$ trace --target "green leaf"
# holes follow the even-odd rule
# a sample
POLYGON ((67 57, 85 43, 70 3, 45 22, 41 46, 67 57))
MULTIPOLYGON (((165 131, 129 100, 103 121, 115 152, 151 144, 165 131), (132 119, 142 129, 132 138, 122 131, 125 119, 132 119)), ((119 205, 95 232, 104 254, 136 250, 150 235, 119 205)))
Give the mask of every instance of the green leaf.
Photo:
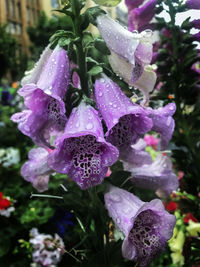
POLYGON ((64 47, 69 45, 71 41, 71 39, 63 37, 59 39, 58 43, 60 47, 64 47))
POLYGON ((95 3, 102 6, 111 7, 117 6, 121 1, 122 0, 93 0, 95 3))
POLYGON ((110 51, 105 42, 101 39, 96 39, 94 43, 95 48, 103 54, 106 55, 110 55, 110 51))
POLYGON ((103 71, 102 67, 96 65, 94 66, 90 69, 88 73, 92 76, 95 76, 103 72, 103 71))
POLYGON ((97 25, 96 22, 97 17, 101 15, 106 14, 106 12, 97 6, 89 8, 88 8, 83 15, 84 17, 85 15, 85 20, 87 20, 91 23, 96 26, 97 25))
POLYGON ((90 57, 86 57, 86 62, 93 63, 97 65, 98 64, 99 64, 97 61, 90 57))

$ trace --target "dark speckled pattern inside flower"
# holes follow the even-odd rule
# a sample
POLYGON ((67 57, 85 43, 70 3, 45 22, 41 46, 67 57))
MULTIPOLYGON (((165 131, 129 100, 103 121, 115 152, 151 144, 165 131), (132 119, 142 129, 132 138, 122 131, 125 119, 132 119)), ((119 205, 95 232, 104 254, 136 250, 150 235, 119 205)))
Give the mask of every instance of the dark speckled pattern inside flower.
POLYGON ((100 174, 102 166, 101 157, 102 154, 104 149, 104 145, 100 143, 97 142, 95 137, 91 135, 86 135, 78 138, 70 138, 65 141, 65 148, 66 152, 71 154, 72 156, 73 168, 76 172, 75 176, 80 179, 78 179, 80 184, 83 180, 90 178, 89 177, 93 176, 94 177, 91 179, 96 179, 95 176, 100 174))
POLYGON ((133 144, 137 141, 138 137, 138 136, 135 131, 138 122, 136 116, 131 114, 127 115, 126 115, 120 118, 119 122, 112 128, 107 139, 107 141, 111 143, 118 148, 122 147, 124 145, 129 145, 133 144))
POLYGON ((160 253, 163 247, 163 242, 160 233, 160 231, 159 216, 154 213, 154 212, 150 210, 147 210, 140 213, 135 220, 133 227, 130 232, 129 235, 129 239, 131 243, 133 243, 136 248, 137 252, 137 259, 140 263, 140 266, 147 266, 147 259, 149 263, 156 255, 160 253))

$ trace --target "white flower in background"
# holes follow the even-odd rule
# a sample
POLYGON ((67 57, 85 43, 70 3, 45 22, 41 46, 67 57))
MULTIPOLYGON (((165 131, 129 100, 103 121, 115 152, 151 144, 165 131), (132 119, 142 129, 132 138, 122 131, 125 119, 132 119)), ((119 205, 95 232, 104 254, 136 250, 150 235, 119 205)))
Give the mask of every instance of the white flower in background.
POLYGON ((34 263, 30 266, 34 267, 43 266, 52 267, 56 267, 58 263, 61 259, 61 257, 64 252, 64 244, 62 239, 56 233, 54 236, 45 234, 40 234, 36 228, 33 228, 30 232, 31 237, 30 242, 33 246, 33 250, 32 257, 34 263))
POLYGON ((9 208, 2 210, 0 210, 0 215, 7 217, 10 217, 11 213, 16 209, 13 207, 9 207, 9 208))
POLYGON ((11 147, 10 148, 2 149, 0 149, 0 165, 1 163, 3 167, 9 167, 13 165, 18 164, 20 161, 20 154, 18 149, 11 147))

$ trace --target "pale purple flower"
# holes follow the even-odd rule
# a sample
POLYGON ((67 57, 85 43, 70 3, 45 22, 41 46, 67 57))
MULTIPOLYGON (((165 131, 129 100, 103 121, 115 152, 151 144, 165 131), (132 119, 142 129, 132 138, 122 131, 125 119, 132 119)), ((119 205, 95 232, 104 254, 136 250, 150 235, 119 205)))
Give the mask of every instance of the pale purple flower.
POLYGON ((120 157, 124 160, 122 161, 124 165, 125 166, 131 164, 131 167, 135 167, 140 166, 144 164, 150 164, 152 163, 152 159, 151 155, 147 152, 145 151, 146 145, 146 143, 142 138, 138 140, 136 144, 130 146, 128 149, 120 151, 120 157))
POLYGON ((169 103, 169 104, 163 107, 157 108, 159 109, 154 110, 151 108, 147 108, 148 114, 149 112, 149 117, 152 119, 153 123, 152 131, 158 132, 160 134, 161 142, 161 149, 166 149, 171 138, 174 130, 175 124, 174 120, 172 117, 176 110, 176 106, 175 103, 169 103))
POLYGON ((54 99, 49 96, 45 95, 41 90, 36 90, 33 94, 35 98, 33 99, 32 104, 32 110, 25 110, 21 112, 13 114, 11 118, 12 121, 18 124, 18 129, 24 134, 30 137, 36 145, 43 147, 50 147, 55 145, 51 140, 60 135, 64 129, 67 119, 64 113, 64 105, 61 110, 58 102, 54 99))
POLYGON ((125 0, 125 4, 126 4, 129 10, 129 11, 141 5, 144 1, 145 0, 125 0))
POLYGON ((108 167, 114 164, 118 158, 118 150, 111 144, 105 141, 101 121, 96 110, 82 101, 78 107, 73 109, 65 128, 63 135, 56 140, 57 145, 57 149, 49 155, 48 163, 52 168, 58 172, 67 174, 83 189, 100 184, 105 177, 108 167))
POLYGON ((24 97, 24 104, 31 110, 26 110, 22 112, 14 114, 11 118, 14 122, 18 123, 18 129, 31 138, 38 146, 51 147, 50 140, 60 134, 64 128, 67 119, 65 115, 65 105, 62 99, 65 95, 68 88, 70 76, 70 71, 69 60, 65 50, 57 46, 52 52, 47 46, 36 66, 31 73, 22 80, 23 87, 17 92, 24 97))
POLYGON ((47 150, 43 148, 35 148, 30 150, 28 156, 29 160, 23 164, 21 170, 21 174, 25 180, 32 183, 33 187, 37 189, 40 192, 42 192, 49 189, 48 188, 49 176, 54 171, 48 166, 47 162, 47 158, 49 154, 47 150))
POLYGON ((110 185, 109 191, 104 196, 106 207, 115 224, 120 231, 122 231, 125 237, 122 247, 122 255, 129 260, 134 260, 138 262, 139 266, 150 266, 151 261, 165 249, 166 241, 170 239, 172 236, 176 220, 174 215, 169 214, 165 209, 161 201, 157 199, 155 199, 149 202, 144 202, 131 193, 122 189, 110 185))
POLYGON ((106 124, 107 128, 106 136, 106 140, 118 148, 120 152, 120 157, 122 157, 122 152, 126 154, 130 152, 130 146, 136 143, 141 135, 149 131, 152 127, 152 120, 148 116, 146 110, 139 105, 132 103, 128 97, 123 93, 116 83, 115 83, 105 75, 103 73, 101 78, 96 80, 95 85, 95 96, 97 105, 100 112, 106 124))
POLYGON ((186 6, 191 9, 200 9, 200 1, 198 0, 187 0, 186 2, 186 6))
POLYGON ((140 34, 132 33, 126 29, 118 23, 106 15, 102 15, 97 18, 97 26, 103 38, 111 52, 109 59, 111 66, 115 72, 121 76, 127 82, 132 85, 140 78, 144 71, 145 66, 151 63, 152 55, 152 45, 150 42, 151 33, 150 35, 149 32, 144 32, 140 34), (130 77, 124 77, 122 71, 126 65, 126 71, 130 72, 130 77))
POLYGON ((31 229, 30 234, 31 237, 29 241, 32 246, 33 246, 32 259, 34 263, 38 263, 42 266, 50 267, 52 266, 56 266, 60 261, 65 248, 64 243, 60 236, 56 234, 54 236, 47 234, 40 234, 36 228, 32 228, 34 229, 31 229))
POLYGON ((33 102, 35 97, 34 94, 35 91, 41 91, 40 93, 48 98, 52 98, 56 100, 63 106, 62 100, 65 95, 68 88, 70 77, 70 65, 68 57, 66 51, 58 46, 52 51, 54 52, 49 52, 48 46, 43 53, 38 63, 31 73, 26 77, 22 81, 23 87, 17 91, 19 95, 23 96, 25 105, 31 109, 32 105, 32 100, 33 102))
POLYGON ((144 161, 142 165, 138 166, 135 166, 135 164, 130 164, 124 163, 124 169, 127 171, 131 172, 131 182, 137 187, 139 187, 149 189, 156 191, 156 192, 159 197, 167 197, 173 192, 171 191, 177 190, 178 186, 179 185, 177 176, 174 173, 172 169, 172 165, 171 161, 168 157, 161 154, 159 154, 155 160, 155 161, 149 164, 148 163, 144 161))
POLYGON ((145 3, 142 7, 138 8, 136 8, 130 11, 129 16, 128 22, 129 30, 133 31, 134 30, 138 30, 139 32, 149 27, 146 25, 148 25, 154 16, 155 12, 155 7, 157 3, 157 0, 149 0, 149 1, 145 3))

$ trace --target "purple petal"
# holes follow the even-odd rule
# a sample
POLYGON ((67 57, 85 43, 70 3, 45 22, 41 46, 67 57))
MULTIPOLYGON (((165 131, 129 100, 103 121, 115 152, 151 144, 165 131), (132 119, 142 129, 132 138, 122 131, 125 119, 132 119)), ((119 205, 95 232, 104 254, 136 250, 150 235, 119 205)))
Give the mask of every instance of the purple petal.
POLYGON ((27 84, 36 84, 39 78, 43 68, 47 61, 51 55, 53 51, 47 46, 42 53, 38 62, 37 62, 32 70, 28 72, 28 74, 22 79, 21 84, 23 86, 27 84))
POLYGON ((141 5, 144 1, 145 0, 125 0, 125 4, 127 5, 129 10, 133 9, 141 5))
POLYGON ((142 7, 131 10, 129 14, 129 22, 128 20, 129 29, 136 30, 138 30, 149 24, 149 23, 152 19, 154 17, 155 11, 155 7, 157 3, 157 0, 149 0, 149 1, 145 3, 142 7))
POLYGON ((97 26, 103 38, 110 50, 116 53, 120 56, 122 57, 132 64, 136 63, 135 62, 135 58, 134 54, 136 49, 139 44, 139 38, 137 38, 137 34, 134 34, 127 30, 122 26, 118 23, 106 15, 102 15, 97 18, 97 26))
POLYGON ((198 0, 187 0, 186 2, 186 6, 191 9, 200 9, 200 1, 198 0))
POLYGON ((151 129, 152 125, 152 121, 148 117, 146 111, 140 106, 132 103, 125 95, 115 83, 103 74, 103 78, 96 80, 95 85, 95 95, 98 108, 105 122, 108 129, 107 134, 106 132, 107 141, 111 143, 115 146, 120 150, 125 149, 126 147, 136 143, 140 136, 151 129))
POLYGON ((171 138, 174 130, 175 124, 174 120, 172 117, 176 110, 176 106, 175 103, 171 103, 163 107, 159 108, 155 110, 148 108, 147 109, 149 113, 149 117, 152 119, 153 123, 152 131, 156 131, 156 132, 160 133, 161 137, 161 149, 166 149, 171 138))
POLYGON ((125 190, 119 188, 114 186, 109 186, 109 188, 108 192, 104 195, 105 205, 109 213, 109 215, 113 220, 118 229, 126 236, 129 234, 129 229, 132 228, 132 219, 137 213, 144 203, 139 198, 125 190))
POLYGON ((21 170, 21 174, 24 178, 27 181, 31 182, 36 189, 40 192, 42 192, 48 189, 49 174, 53 173, 52 172, 51 168, 48 166, 47 161, 48 152, 45 149, 41 148, 35 148, 37 149, 32 149, 29 153, 29 160, 23 164, 21 170))
MULTIPOLYGON (((65 95, 68 88, 69 83, 70 79, 70 66, 68 57, 66 51, 62 49, 57 46, 51 54, 45 52, 49 55, 44 57, 46 61, 45 64, 38 64, 38 68, 37 66, 34 73, 34 77, 26 78, 28 79, 23 80, 24 86, 18 90, 19 95, 23 96, 25 104, 27 108, 31 101, 34 101, 34 95, 35 90, 40 90, 51 97, 56 99, 61 102, 61 100, 65 95), (31 82, 28 84, 24 84, 26 81, 31 82)), ((40 58, 43 59, 43 57, 40 58)))
POLYGON ((138 167, 133 164, 125 165, 126 169, 127 170, 131 172, 132 178, 131 180, 136 187, 139 187, 149 189, 156 190, 159 196, 163 197, 167 197, 173 192, 171 191, 177 190, 178 186, 179 185, 177 176, 176 176, 172 170, 172 164, 169 158, 160 154, 153 163, 149 164, 149 163, 144 162, 144 164, 138 167))
MULTIPOLYGON (((38 115, 37 113, 30 110, 25 110, 19 113, 12 115, 11 120, 16 123, 18 123, 18 129, 24 134, 30 137, 38 146, 47 147, 51 147, 50 142, 51 139, 60 135, 60 134, 64 129, 67 119, 65 116, 55 112, 55 108, 51 113, 51 108, 49 108, 47 113, 47 110, 44 110, 44 114, 38 110, 38 115)), ((51 105, 48 106, 51 107, 51 105)))
POLYGON ((102 126, 96 110, 90 106, 85 104, 82 102, 78 108, 74 108, 66 125, 64 134, 57 140, 57 149, 49 155, 48 163, 55 170, 61 173, 67 173, 83 190, 101 183, 105 176, 109 166, 113 165, 116 161, 118 157, 118 150, 113 146, 105 141, 102 126))
POLYGON ((152 159, 149 153, 145 151, 146 145, 146 144, 143 139, 139 139, 137 143, 136 144, 131 146, 132 147, 126 147, 128 148, 121 151, 120 152, 120 156, 123 160, 123 165, 125 170, 130 171, 130 164, 132 169, 133 168, 145 164, 150 164, 152 163, 152 159))

